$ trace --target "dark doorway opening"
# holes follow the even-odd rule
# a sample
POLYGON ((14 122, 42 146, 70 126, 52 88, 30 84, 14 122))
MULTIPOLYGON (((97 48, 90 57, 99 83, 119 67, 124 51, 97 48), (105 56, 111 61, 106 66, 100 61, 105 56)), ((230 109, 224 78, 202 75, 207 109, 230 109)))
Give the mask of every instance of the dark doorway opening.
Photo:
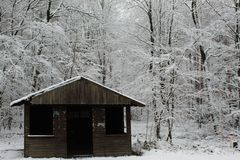
POLYGON ((67 110, 67 139, 68 155, 70 156, 87 155, 91 155, 92 153, 92 112, 91 108, 79 108, 72 107, 67 110))

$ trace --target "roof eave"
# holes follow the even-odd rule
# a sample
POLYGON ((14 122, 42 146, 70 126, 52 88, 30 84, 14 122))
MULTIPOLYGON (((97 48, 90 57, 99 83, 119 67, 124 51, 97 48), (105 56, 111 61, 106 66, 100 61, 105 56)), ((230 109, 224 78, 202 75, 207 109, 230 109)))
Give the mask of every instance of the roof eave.
POLYGON ((131 106, 136 107, 145 107, 146 106, 145 103, 134 101, 132 103, 131 101, 131 106))
POLYGON ((11 102, 10 107, 20 106, 24 104, 29 103, 29 100, 23 100, 18 102, 12 103, 11 102))

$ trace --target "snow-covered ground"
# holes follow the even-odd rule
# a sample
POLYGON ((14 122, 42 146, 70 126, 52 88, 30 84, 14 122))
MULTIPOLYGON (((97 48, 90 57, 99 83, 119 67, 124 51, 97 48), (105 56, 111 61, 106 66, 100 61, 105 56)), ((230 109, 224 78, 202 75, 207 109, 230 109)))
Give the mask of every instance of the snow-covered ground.
MULTIPOLYGON (((218 154, 214 153, 214 154, 201 153, 197 152, 185 151, 179 151, 175 152, 171 151, 153 150, 149 151, 148 151, 142 156, 136 156, 116 157, 104 157, 84 158, 77 158, 75 159, 88 160, 239 160, 240 158, 240 152, 233 152, 218 154)), ((22 151, 18 151, 8 150, 6 151, 0 151, 0 159, 13 160, 11 159, 22 160, 29 160, 33 158, 23 158, 22 153, 22 151)), ((61 158, 49 158, 49 160, 59 160, 63 158, 61 158)), ((45 159, 47 158, 42 158, 45 159)))
MULTIPOLYGON (((219 140, 218 138, 210 136, 204 139, 199 138, 199 137, 196 133, 195 136, 188 134, 191 131, 185 130, 179 130, 178 134, 175 134, 174 141, 174 145, 170 146, 166 141, 161 141, 156 145, 158 149, 153 149, 149 151, 144 151, 144 155, 140 156, 113 157, 105 157, 83 158, 78 159, 85 160, 240 160, 240 151, 232 149, 229 144, 228 140, 219 140)), ((3 131, 0 135, 0 160, 29 160, 33 158, 23 158, 23 137, 20 131, 14 131, 14 135, 12 132, 5 132, 3 135, 3 131)), ((145 135, 146 131, 146 125, 142 122, 137 122, 135 121, 132 123, 133 141, 134 144, 137 140, 144 140, 146 137, 145 135)), ((61 158, 51 158, 47 160, 56 160, 61 158)), ((151 127, 148 128, 151 130, 151 127)), ((152 137, 150 136, 148 138, 152 137)))

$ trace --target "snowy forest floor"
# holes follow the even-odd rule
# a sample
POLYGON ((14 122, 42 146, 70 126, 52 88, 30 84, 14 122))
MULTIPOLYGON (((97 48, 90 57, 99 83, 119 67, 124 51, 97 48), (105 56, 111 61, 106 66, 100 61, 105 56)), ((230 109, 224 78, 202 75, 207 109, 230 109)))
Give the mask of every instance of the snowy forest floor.
MULTIPOLYGON (((173 146, 169 145, 164 139, 160 141, 155 145, 155 149, 151 149, 150 151, 142 151, 144 152, 142 156, 111 157, 80 158, 78 159, 89 160, 151 160, 240 160, 240 151, 236 149, 232 149, 230 146, 230 142, 229 138, 223 139, 216 136, 207 136, 203 138, 197 130, 194 131, 197 133, 192 133, 185 128, 180 127, 176 127, 176 131, 174 133, 173 146)), ((23 158, 23 138, 22 131, 15 130, 13 131, 5 131, 0 133, 0 160, 9 160, 14 159, 18 160, 22 159, 26 160, 32 158, 23 158)), ((136 147, 136 141, 145 141, 146 126, 143 122, 137 121, 132 121, 133 146, 136 147)), ((48 160, 55 160, 59 158, 51 158, 48 160)), ((151 130, 151 126, 149 126, 149 130, 151 130)), ((148 138, 152 138, 149 135, 148 138)))

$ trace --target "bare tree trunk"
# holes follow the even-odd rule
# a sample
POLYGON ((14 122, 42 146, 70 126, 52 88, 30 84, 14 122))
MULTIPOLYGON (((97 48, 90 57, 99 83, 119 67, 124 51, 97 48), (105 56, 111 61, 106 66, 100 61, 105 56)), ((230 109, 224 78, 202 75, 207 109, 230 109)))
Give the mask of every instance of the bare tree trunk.
MULTIPOLYGON (((170 85, 171 83, 169 96, 167 103, 167 109, 171 118, 169 117, 167 121, 168 127, 168 132, 167 139, 165 140, 169 141, 170 144, 172 144, 172 134, 174 113, 175 103, 174 89, 175 79, 175 70, 173 69, 172 73, 171 71, 171 74, 170 85)), ((172 14, 170 22, 169 33, 168 40, 168 44, 171 49, 172 46, 172 34, 174 18, 175 4, 175 0, 172 0, 172 14)), ((172 64, 176 63, 175 62, 174 57, 173 58, 171 61, 172 64)))
MULTIPOLYGON (((2 11, 0 7, 0 23, 2 22, 2 18, 3 14, 2 16, 2 11)), ((2 28, 0 24, 0 34, 2 32, 2 28)))
POLYGON ((46 21, 49 22, 50 22, 51 18, 52 18, 51 11, 52 0, 48 0, 48 6, 46 14, 46 21))
POLYGON ((13 3, 12 7, 11 16, 12 20, 11 21, 11 35, 14 35, 14 17, 15 19, 14 14, 16 5, 17 1, 18 0, 14 0, 13 3))
MULTIPOLYGON (((195 89, 201 94, 201 91, 204 87, 203 75, 204 67, 206 59, 206 54, 204 50, 204 47, 200 44, 198 47, 199 54, 197 55, 200 55, 196 57, 196 62, 195 62, 197 66, 197 70, 200 71, 201 76, 200 77, 197 82, 196 80, 195 82, 195 89)), ((191 10, 192 18, 194 25, 196 29, 200 29, 200 25, 198 13, 198 0, 192 0, 191 10)), ((200 94, 196 99, 197 105, 199 105, 203 104, 203 100, 201 95, 200 94)), ((199 124, 199 128, 201 128, 201 125, 203 117, 201 116, 200 115, 198 120, 197 120, 199 124)))
MULTIPOLYGON (((101 28, 100 31, 100 36, 102 36, 102 40, 101 40, 103 44, 101 44, 103 45, 98 47, 104 47, 104 50, 103 48, 102 53, 99 53, 99 58, 101 59, 99 59, 101 70, 101 82, 104 86, 106 84, 107 74, 107 57, 105 48, 106 46, 106 42, 105 44, 106 38, 106 30, 105 28, 101 28)), ((100 5, 102 12, 102 16, 101 18, 103 22, 105 18, 104 11, 106 8, 105 4, 105 0, 99 0, 100 5)))
POLYGON ((102 84, 105 85, 106 83, 106 79, 107 75, 105 74, 107 74, 107 70, 105 69, 107 69, 106 64, 106 55, 105 51, 104 51, 102 59, 102 84))
MULTIPOLYGON (((149 23, 150 33, 150 37, 151 49, 150 51, 152 59, 154 55, 154 42, 155 44, 154 36, 153 17, 152 12, 153 14, 152 7, 152 0, 150 0, 148 4, 148 12, 147 12, 149 23)), ((153 61, 151 60, 149 68, 149 71, 152 72, 153 70, 153 61)))
POLYGON ((73 72, 76 59, 76 44, 75 42, 73 49, 73 54, 72 61, 72 65, 70 69, 70 74, 69 78, 72 78, 73 76, 73 72))
POLYGON ((159 113, 157 110, 156 95, 156 86, 154 85, 152 89, 153 92, 152 103, 154 111, 154 119, 156 131, 155 130, 155 135, 157 139, 161 139, 160 132, 160 126, 161 128, 160 123, 160 118, 161 114, 160 116, 159 113))
POLYGON ((34 92, 40 89, 38 85, 38 77, 40 73, 35 67, 34 69, 33 73, 34 71, 33 76, 33 83, 32 85, 33 89, 33 93, 34 92))
POLYGON ((157 139, 161 139, 160 133, 161 123, 161 115, 157 110, 157 103, 156 98, 157 94, 156 91, 156 87, 155 80, 156 82, 155 75, 156 77, 156 72, 154 68, 153 60, 154 54, 154 43, 155 45, 154 32, 153 15, 152 0, 149 0, 149 3, 146 2, 146 6, 148 7, 147 14, 149 22, 150 38, 150 43, 151 47, 150 49, 150 53, 152 60, 150 62, 149 68, 149 72, 152 73, 153 80, 152 84, 153 82, 152 90, 153 94, 152 99, 152 103, 154 111, 154 115, 155 129, 155 134, 157 139))
MULTIPOLYGON (((235 46, 237 53, 238 61, 238 65, 237 76, 240 77, 240 36, 239 38, 240 34, 240 27, 239 20, 240 22, 239 18, 240 4, 240 0, 235 0, 235 9, 236 17, 235 32, 235 46)), ((235 125, 236 129, 238 126, 239 128, 240 116, 237 116, 236 120, 235 121, 235 125)), ((238 99, 240 99, 240 82, 238 82, 238 99)), ((240 110, 240 100, 238 100, 238 107, 240 110)))

